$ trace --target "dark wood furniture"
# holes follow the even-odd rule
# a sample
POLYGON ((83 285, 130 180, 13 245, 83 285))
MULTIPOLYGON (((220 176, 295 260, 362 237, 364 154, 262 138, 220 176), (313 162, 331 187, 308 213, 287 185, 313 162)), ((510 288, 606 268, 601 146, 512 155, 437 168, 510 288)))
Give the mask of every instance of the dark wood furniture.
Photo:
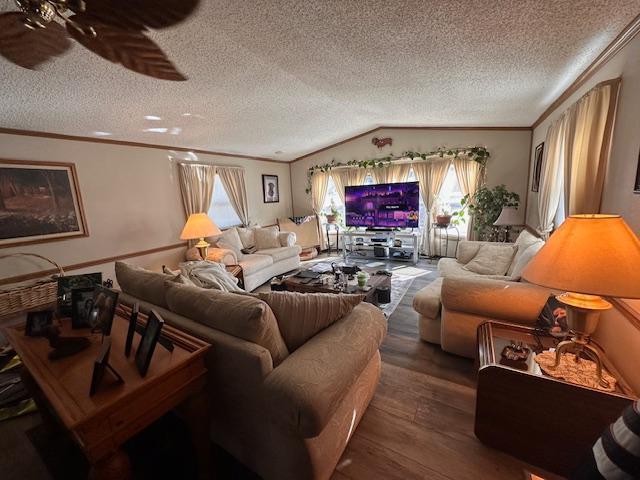
MULTIPOLYGON (((203 357, 211 345, 165 324, 161 333, 174 343, 174 351, 170 352, 158 344, 146 376, 142 378, 136 369, 135 352, 140 336, 136 335, 132 352, 127 359, 124 355, 124 349, 128 323, 127 312, 120 307, 113 323, 111 336, 112 344, 109 363, 125 380, 120 385, 107 371, 95 395, 90 397, 89 392, 94 362, 101 348, 101 335, 90 334, 88 330, 71 330, 71 319, 66 318, 59 320, 62 335, 89 337, 92 345, 86 350, 61 360, 51 361, 47 356, 51 349, 46 338, 24 336, 24 325, 5 328, 3 333, 20 356, 25 367, 25 382, 32 387, 34 397, 45 418, 52 418, 66 429, 82 450, 92 466, 91 479, 121 478, 130 478, 129 461, 119 446, 173 408, 183 415, 190 428, 199 464, 199 478, 211 478, 211 455, 209 435, 209 419, 206 392, 206 369, 203 357)), ((140 313, 139 322, 144 324, 147 318, 140 313)))
POLYGON ((349 286, 340 290, 333 288, 334 285, 322 284, 320 280, 312 280, 308 282, 309 279, 292 276, 287 278, 282 282, 288 291, 293 291, 305 293, 338 293, 361 294, 365 297, 364 301, 377 305, 377 296, 376 289, 380 287, 391 287, 391 277, 384 275, 375 275, 376 269, 361 268, 370 275, 367 284, 371 289, 365 291, 357 286, 349 286))
POLYGON ((638 398, 607 359, 606 354, 602 352, 605 367, 618 381, 617 391, 610 393, 573 384, 542 374, 532 354, 556 346, 557 340, 528 327, 489 321, 478 328, 478 375, 475 424, 475 434, 484 443, 546 470, 564 476, 569 475, 609 424, 616 420, 624 408, 638 398), (532 350, 526 364, 526 371, 501 364, 501 351, 513 340, 522 342, 532 350))
POLYGON ((236 264, 237 265, 225 265, 226 271, 231 274, 235 277, 239 279, 239 285, 240 287, 244 287, 244 283, 243 270, 241 266, 236 264))

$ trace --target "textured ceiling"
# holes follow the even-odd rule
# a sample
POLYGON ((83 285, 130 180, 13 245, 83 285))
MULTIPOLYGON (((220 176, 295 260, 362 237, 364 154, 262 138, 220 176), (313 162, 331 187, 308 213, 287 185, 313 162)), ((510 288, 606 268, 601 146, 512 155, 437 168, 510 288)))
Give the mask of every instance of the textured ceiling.
MULTIPOLYGON (((188 82, 166 82, 141 76, 114 65, 75 45, 71 52, 43 66, 39 72, 27 71, 0 58, 0 127, 89 136, 102 132, 114 139, 247 154, 288 160, 379 125, 458 126, 529 126, 640 11, 640 0, 384 0, 266 1, 204 0, 196 15, 173 28, 150 33, 189 78, 188 82), (144 116, 160 117, 151 121, 144 116)), ((0 10, 12 9, 12 1, 0 0, 0 10)))

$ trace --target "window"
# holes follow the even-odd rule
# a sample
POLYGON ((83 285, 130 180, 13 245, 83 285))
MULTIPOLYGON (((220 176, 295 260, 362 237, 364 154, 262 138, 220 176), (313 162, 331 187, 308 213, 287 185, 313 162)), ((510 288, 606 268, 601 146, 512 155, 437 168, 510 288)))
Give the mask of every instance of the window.
POLYGON ((332 208, 335 207, 340 214, 339 223, 343 224, 344 215, 345 213, 344 204, 341 199, 338 193, 334 182, 332 177, 330 175, 328 182, 327 192, 324 203, 321 213, 325 215, 332 213, 332 208))
POLYGON ((211 219, 221 228, 226 228, 243 224, 242 222, 231 205, 229 198, 218 175, 215 175, 214 188, 212 202, 208 214, 211 219))

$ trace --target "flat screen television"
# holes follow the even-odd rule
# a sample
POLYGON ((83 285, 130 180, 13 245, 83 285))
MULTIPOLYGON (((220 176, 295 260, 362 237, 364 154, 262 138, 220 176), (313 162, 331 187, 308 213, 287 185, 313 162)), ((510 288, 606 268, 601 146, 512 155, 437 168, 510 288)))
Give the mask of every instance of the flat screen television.
POLYGON ((386 228, 419 228, 419 187, 418 182, 405 182, 403 183, 396 183, 354 186, 345 187, 346 226, 353 227, 386 228))

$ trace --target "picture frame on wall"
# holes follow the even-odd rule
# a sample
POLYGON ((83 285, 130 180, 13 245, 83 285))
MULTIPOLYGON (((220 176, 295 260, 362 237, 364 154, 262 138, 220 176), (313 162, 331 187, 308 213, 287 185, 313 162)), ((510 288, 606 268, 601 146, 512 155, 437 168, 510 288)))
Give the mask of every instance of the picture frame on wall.
POLYGON ((0 159, 0 247, 14 246, 80 237, 85 237, 89 235, 78 184, 76 169, 74 163, 24 161, 0 159))
POLYGON ((640 153, 639 151, 638 159, 638 163, 634 187, 634 193, 640 194, 640 153))
POLYGON ((266 175, 262 174, 263 200, 264 203, 279 203, 279 190, 278 175, 266 175))
POLYGON ((539 192, 539 187, 543 163, 544 143, 543 142, 536 146, 534 156, 534 164, 533 179, 531 189, 532 192, 539 192))

